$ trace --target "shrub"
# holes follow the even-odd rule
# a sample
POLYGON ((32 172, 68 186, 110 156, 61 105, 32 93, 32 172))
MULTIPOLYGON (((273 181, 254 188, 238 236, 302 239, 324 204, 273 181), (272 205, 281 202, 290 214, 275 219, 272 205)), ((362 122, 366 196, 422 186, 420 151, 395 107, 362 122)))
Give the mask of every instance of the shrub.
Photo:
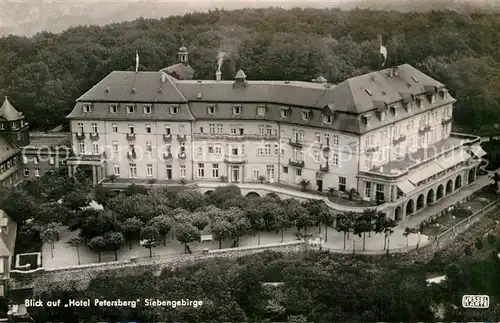
POLYGON ((472 249, 470 245, 467 245, 464 250, 465 254, 468 256, 472 256, 472 249))
POLYGON ((476 249, 481 250, 483 246, 483 243, 481 238, 477 238, 475 244, 476 249))
POLYGON ((491 234, 490 233, 487 237, 488 244, 492 247, 494 247, 495 244, 497 239, 496 236, 495 236, 491 234))

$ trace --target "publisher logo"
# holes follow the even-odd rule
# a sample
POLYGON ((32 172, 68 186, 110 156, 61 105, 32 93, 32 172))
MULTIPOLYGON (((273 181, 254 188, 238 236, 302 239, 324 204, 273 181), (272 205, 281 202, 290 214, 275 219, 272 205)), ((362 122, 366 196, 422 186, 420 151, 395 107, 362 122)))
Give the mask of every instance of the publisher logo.
POLYGON ((474 308, 478 309, 483 308, 489 308, 490 300, 488 295, 464 295, 462 298, 462 307, 465 308, 474 308))

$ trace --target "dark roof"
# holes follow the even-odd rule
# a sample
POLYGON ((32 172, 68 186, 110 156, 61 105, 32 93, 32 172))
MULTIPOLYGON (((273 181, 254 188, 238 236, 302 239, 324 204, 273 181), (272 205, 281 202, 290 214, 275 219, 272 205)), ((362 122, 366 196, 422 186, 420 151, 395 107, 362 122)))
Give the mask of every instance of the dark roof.
POLYGON ((4 101, 1 107, 0 108, 0 119, 3 119, 7 121, 14 121, 18 120, 22 118, 22 113, 16 110, 9 101, 7 97, 5 97, 4 101))
POLYGON ((177 103, 186 102, 186 99, 173 83, 174 79, 170 76, 164 77, 165 82, 162 82, 162 72, 143 72, 121 71, 114 71, 107 76, 79 98, 76 100, 82 102, 93 102, 97 101, 114 102, 168 102, 177 103))
POLYGON ((17 147, 8 139, 6 137, 0 136, 0 163, 4 162, 5 161, 15 155, 20 151, 18 147, 17 147))
POLYGON ((179 80, 192 80, 194 75, 194 70, 190 65, 181 63, 177 63, 177 64, 172 65, 161 70, 159 71, 164 72, 165 72, 172 76, 173 77, 179 80))
POLYGON ((184 53, 188 51, 186 47, 185 46, 181 46, 179 49, 179 52, 184 53))
POLYGON ((61 146, 71 146, 71 133, 42 133, 30 132, 30 144, 24 148, 51 148, 61 146))
POLYGON ((0 233, 0 257, 6 257, 14 255, 14 249, 17 231, 17 226, 16 222, 11 219, 4 211, 0 209, 0 222, 2 222, 2 225, 6 224, 7 228, 7 233, 2 229, 0 233))

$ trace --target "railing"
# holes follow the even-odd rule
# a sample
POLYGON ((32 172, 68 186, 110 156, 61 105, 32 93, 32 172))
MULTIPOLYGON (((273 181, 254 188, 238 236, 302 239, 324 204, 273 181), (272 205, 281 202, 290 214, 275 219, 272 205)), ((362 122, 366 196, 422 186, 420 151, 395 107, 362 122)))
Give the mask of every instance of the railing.
POLYGON ((243 155, 237 155, 225 154, 225 159, 223 160, 227 163, 235 163, 239 164, 246 163, 246 155, 242 154, 243 155))
POLYGON ((163 140, 166 141, 167 141, 167 142, 172 140, 172 135, 170 134, 163 134, 163 140))
POLYGON ((85 133, 83 132, 77 132, 76 134, 76 138, 80 140, 86 139, 85 138, 85 133))
POLYGON ((379 150, 379 146, 374 146, 366 148, 366 152, 369 153, 377 152, 379 150))
POLYGON ((289 159, 289 165, 297 167, 304 167, 305 163, 302 159, 302 161, 297 160, 289 159))
POLYGON ((448 118, 446 119, 442 119, 441 123, 443 126, 448 124, 452 122, 452 118, 448 118))
POLYGON ((179 153, 178 155, 178 159, 183 159, 181 160, 186 159, 186 153, 179 153))
POLYGON ((325 164, 320 164, 320 168, 319 166, 321 172, 328 172, 329 168, 329 164, 327 163, 325 164))
POLYGON ((162 156, 164 160, 168 160, 172 159, 172 154, 170 153, 163 153, 163 154, 162 156))
POLYGON ((180 142, 185 142, 186 140, 186 135, 184 134, 178 134, 177 136, 177 140, 180 142))
POLYGON ((136 137, 135 133, 127 133, 126 137, 128 141, 129 140, 135 140, 136 138, 136 137))
POLYGON ((406 135, 401 135, 399 138, 393 139, 393 145, 396 145, 400 143, 405 141, 406 139, 406 135))
POLYGON ((290 146, 294 147, 301 148, 303 147, 303 143, 295 139, 290 138, 289 141, 290 146))
POLYGON ((134 151, 129 151, 128 153, 127 151, 127 156, 129 159, 133 159, 137 158, 136 152, 134 151))
POLYGON ((93 133, 90 133, 90 137, 92 140, 96 140, 99 139, 99 133, 95 132, 91 132, 93 133))

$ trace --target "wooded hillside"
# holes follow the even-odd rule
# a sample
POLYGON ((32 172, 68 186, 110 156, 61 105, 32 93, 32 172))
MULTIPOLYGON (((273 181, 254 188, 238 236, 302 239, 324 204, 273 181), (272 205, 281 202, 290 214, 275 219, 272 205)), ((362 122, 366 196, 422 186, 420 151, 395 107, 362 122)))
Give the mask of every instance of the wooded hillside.
POLYGON ((217 11, 153 20, 139 19, 135 21, 99 27, 94 26, 76 27, 59 34, 41 33, 30 38, 11 36, 0 39, 0 95, 8 95, 15 107, 24 112, 33 127, 45 128, 65 122, 64 116, 72 109, 75 100, 112 70, 130 70, 134 68, 136 48, 140 55, 141 70, 158 70, 175 62, 181 38, 190 51, 190 63, 196 71, 196 79, 213 78, 217 63, 217 52, 222 51, 229 53, 223 67, 223 78, 232 79, 237 69, 243 68, 249 79, 309 80, 321 74, 334 84, 350 77, 377 69, 379 60, 377 35, 382 34, 389 53, 387 65, 409 63, 448 85, 452 94, 459 100, 455 114, 455 125, 466 131, 485 131, 493 128, 500 116, 500 65, 497 60, 500 56, 500 14, 475 13, 466 15, 450 11, 409 13, 361 10, 346 11, 322 9, 246 9, 233 11, 217 11))

